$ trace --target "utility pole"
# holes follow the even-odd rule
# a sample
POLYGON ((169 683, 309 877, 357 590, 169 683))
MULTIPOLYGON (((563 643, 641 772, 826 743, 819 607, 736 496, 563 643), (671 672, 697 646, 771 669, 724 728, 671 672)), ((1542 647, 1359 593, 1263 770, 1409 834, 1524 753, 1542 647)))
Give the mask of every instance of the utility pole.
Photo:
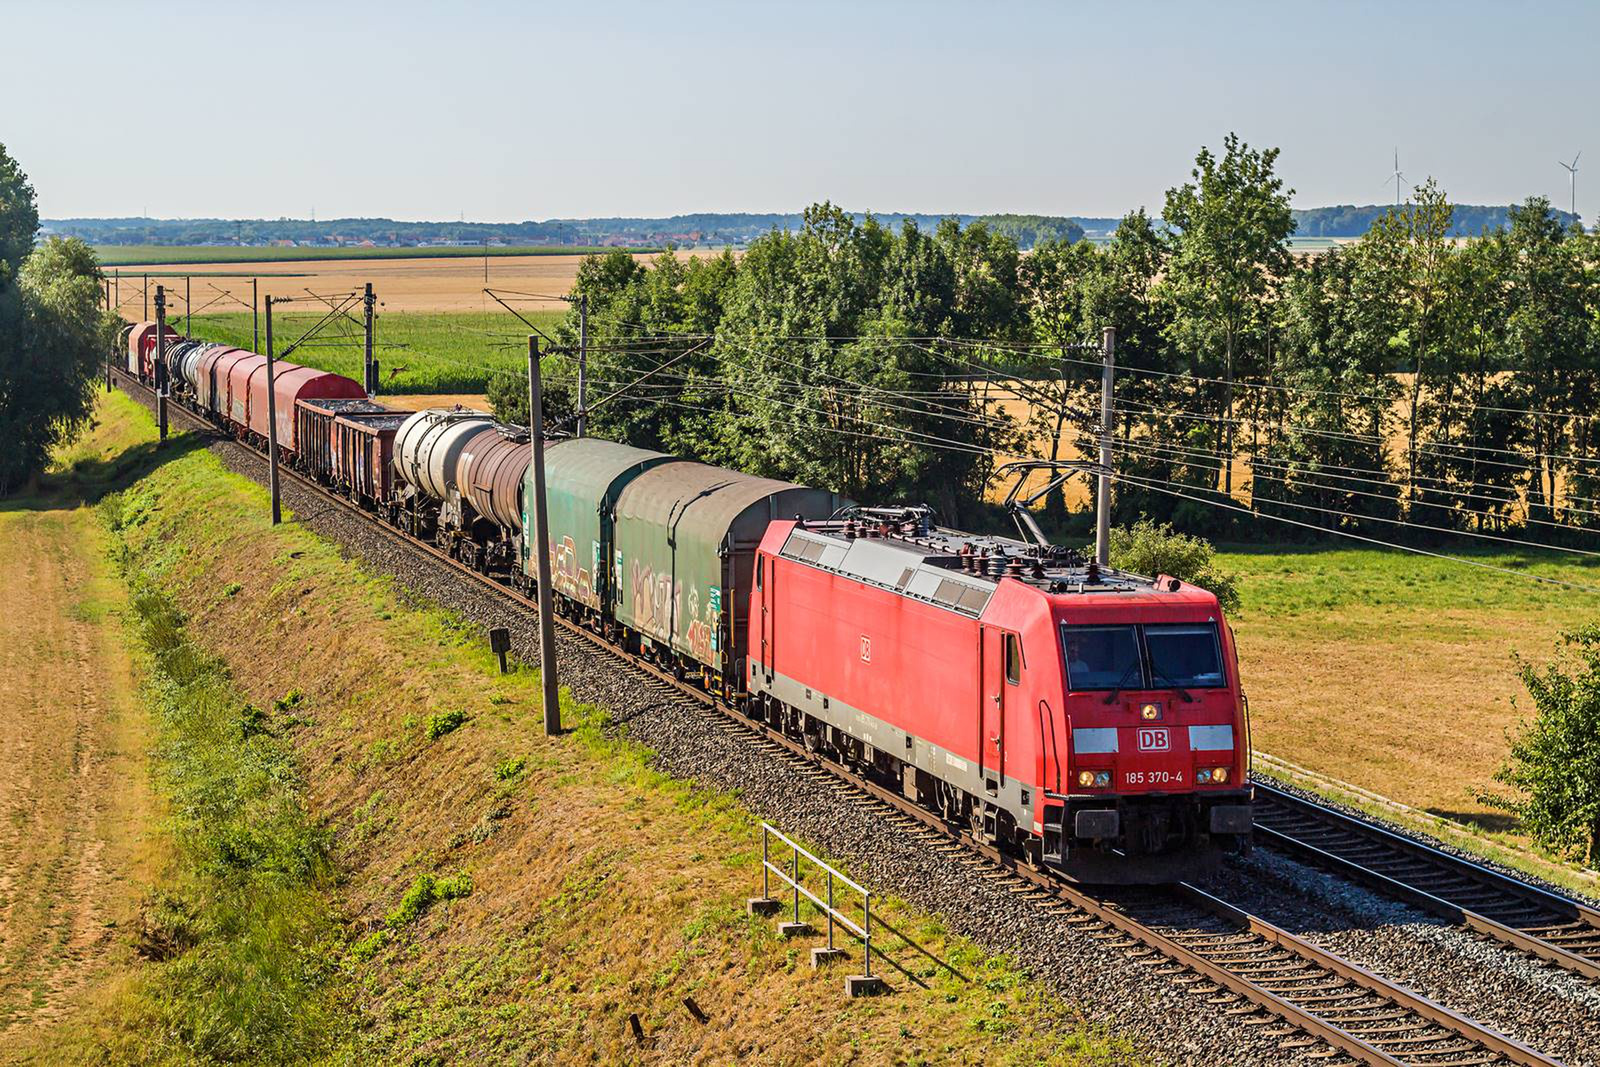
POLYGON ((192 277, 186 274, 185 279, 185 287, 186 291, 185 298, 185 340, 191 339, 192 305, 191 297, 192 277))
POLYGON ((146 273, 143 277, 143 292, 144 302, 143 321, 149 321, 150 317, 149 275, 146 273))
POLYGON ((266 352, 268 419, 269 482, 271 501, 271 521, 274 526, 281 523, 280 487, 279 478, 276 423, 274 349, 272 327, 272 313, 273 297, 269 294, 265 299, 266 323, 266 352))
POLYGON ((167 396, 165 386, 165 341, 166 325, 165 321, 166 305, 163 285, 157 284, 155 298, 157 332, 155 354, 153 366, 153 377, 157 395, 159 440, 166 441, 168 434, 167 396))
POLYGON ((259 352, 260 348, 259 339, 259 312, 258 289, 258 277, 252 277, 252 315, 253 321, 252 352, 259 352))
POLYGON ((583 438, 586 432, 586 373, 587 351, 587 294, 581 294, 580 299, 580 329, 578 371, 578 394, 576 428, 576 437, 583 438))
POLYGON ((120 316, 120 271, 114 273, 113 278, 113 282, 115 297, 115 309, 120 316))
POLYGON ((377 385, 375 369, 373 365, 374 341, 374 320, 375 300, 371 283, 367 282, 365 286, 363 301, 365 334, 364 343, 364 383, 369 399, 375 396, 377 385))
POLYGON ((531 549, 536 559, 537 597, 540 633, 540 659, 545 734, 556 735, 561 730, 554 628, 546 499, 542 414, 542 387, 538 337, 530 334, 528 338, 529 382, 529 429, 532 451, 533 494, 533 542, 531 549))
POLYGON ((1096 525, 1095 558, 1100 568, 1109 567, 1110 506, 1112 451, 1114 355, 1115 333, 1114 327, 1104 327, 1102 337, 1103 370, 1102 381, 1100 442, 1099 457, 1100 470, 1098 477, 1096 500, 1096 525))

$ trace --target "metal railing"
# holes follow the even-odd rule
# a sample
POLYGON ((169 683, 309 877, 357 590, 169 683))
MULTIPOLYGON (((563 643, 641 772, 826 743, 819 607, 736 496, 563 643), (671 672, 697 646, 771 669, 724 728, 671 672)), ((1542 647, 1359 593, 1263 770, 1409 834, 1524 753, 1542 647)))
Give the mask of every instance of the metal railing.
MULTIPOLYGON (((890 934, 911 949, 961 981, 970 982, 970 978, 914 941, 882 917, 873 913, 871 891, 831 866, 768 823, 761 823, 762 864, 762 899, 772 901, 772 879, 774 875, 791 889, 793 923, 802 925, 801 900, 803 896, 827 921, 827 950, 830 955, 840 951, 835 944, 836 925, 863 945, 863 978, 871 979, 875 949, 874 927, 890 934), (860 895, 862 920, 860 924, 837 905, 836 888, 840 883, 860 895), (805 885, 801 858, 809 862, 814 872, 822 876, 824 896, 819 896, 805 885), (787 866, 774 862, 771 855, 773 838, 790 850, 787 866)), ((922 978, 908 970, 881 947, 881 939, 875 956, 924 989, 929 988, 922 978)))

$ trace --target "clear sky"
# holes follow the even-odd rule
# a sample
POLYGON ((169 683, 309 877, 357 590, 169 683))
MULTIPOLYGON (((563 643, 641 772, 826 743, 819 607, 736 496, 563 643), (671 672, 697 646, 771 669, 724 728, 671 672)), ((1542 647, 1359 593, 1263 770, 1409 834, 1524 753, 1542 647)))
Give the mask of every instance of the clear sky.
POLYGON ((1158 211, 1166 188, 1184 179, 1197 149, 1236 129, 1250 144, 1283 148, 1280 167, 1300 206, 1383 202, 1395 145, 1408 180, 1434 174, 1458 203, 1505 203, 1538 193, 1567 206, 1567 175, 1556 163, 1582 149, 1577 208, 1591 220, 1600 201, 1600 3, 1302 3, 830 2, 513 2, 269 3, 0 0, 0 139, 34 179, 43 216, 370 217, 497 220, 709 211, 791 211, 824 197, 857 210, 1117 215, 1142 204, 1158 211))

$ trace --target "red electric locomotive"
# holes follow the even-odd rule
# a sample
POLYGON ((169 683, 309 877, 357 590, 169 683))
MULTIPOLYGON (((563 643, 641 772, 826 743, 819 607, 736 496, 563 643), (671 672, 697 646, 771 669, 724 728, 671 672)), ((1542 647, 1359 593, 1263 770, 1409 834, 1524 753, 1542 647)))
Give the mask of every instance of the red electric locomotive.
POLYGON ((1248 849, 1252 827, 1248 731, 1231 632, 1212 593, 1165 576, 1153 579, 1098 568, 1057 547, 933 528, 927 509, 856 509, 828 522, 774 522, 759 548, 749 625, 748 689, 753 711, 882 778, 980 836, 1083 881, 1146 882, 1188 877, 1222 851, 1248 849))

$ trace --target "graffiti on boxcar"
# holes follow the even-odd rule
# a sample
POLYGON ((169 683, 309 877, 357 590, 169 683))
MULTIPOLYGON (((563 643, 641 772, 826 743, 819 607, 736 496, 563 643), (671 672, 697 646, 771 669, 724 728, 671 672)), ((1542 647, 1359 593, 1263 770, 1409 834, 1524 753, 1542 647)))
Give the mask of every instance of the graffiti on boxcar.
POLYGON ((552 545, 551 560, 554 587, 569 596, 585 601, 591 599, 592 574, 590 570, 580 566, 578 554, 574 540, 569 536, 552 545))
POLYGON ((682 582, 674 582, 670 574, 656 575, 651 567, 636 560, 631 565, 629 595, 636 624, 651 635, 670 640, 673 620, 681 617, 682 582))

